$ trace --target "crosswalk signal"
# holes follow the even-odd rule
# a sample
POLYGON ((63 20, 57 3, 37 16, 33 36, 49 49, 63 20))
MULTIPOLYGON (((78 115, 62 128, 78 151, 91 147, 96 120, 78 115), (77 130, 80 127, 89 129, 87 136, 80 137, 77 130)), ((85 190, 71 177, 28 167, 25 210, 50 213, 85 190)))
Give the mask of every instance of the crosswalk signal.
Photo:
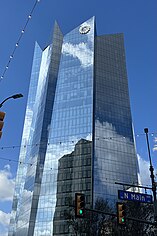
POLYGON ((0 112, 0 139, 2 135, 2 129, 4 124, 4 120, 3 122, 5 115, 5 113, 1 111, 0 112))
POLYGON ((85 195, 81 193, 75 193, 75 217, 78 218, 82 218, 84 217, 85 209, 85 195))
POLYGON ((126 208, 126 207, 124 203, 118 203, 117 201, 117 223, 120 225, 125 225, 126 223, 126 210, 125 212, 126 208))

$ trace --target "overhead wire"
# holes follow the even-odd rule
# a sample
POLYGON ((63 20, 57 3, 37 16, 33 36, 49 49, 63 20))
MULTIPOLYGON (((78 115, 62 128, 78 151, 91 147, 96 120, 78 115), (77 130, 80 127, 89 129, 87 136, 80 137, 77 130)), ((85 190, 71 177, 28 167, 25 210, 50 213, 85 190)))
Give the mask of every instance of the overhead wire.
MULTIPOLYGON (((35 164, 28 162, 24 162, 16 160, 12 160, 8 158, 6 158, 0 157, 0 161, 1 160, 17 163, 19 165, 23 165, 21 164, 26 165, 28 165, 32 167, 32 166, 36 166, 37 168, 37 166, 41 169, 42 167, 44 173, 46 171, 51 171, 55 169, 51 167, 46 167, 42 164, 37 163, 39 164, 35 164)), ((87 155, 91 154, 91 152, 90 152, 88 153, 85 154, 87 155)), ((84 154, 79 154, 79 156, 84 155, 84 154)), ((148 188, 148 186, 151 187, 150 185, 146 185, 148 188)), ((116 180, 114 179, 113 179, 114 181, 116 180)))
POLYGON ((5 75, 9 68, 9 66, 14 57, 16 51, 19 46, 21 40, 24 34, 26 29, 29 22, 32 17, 34 11, 37 5, 40 1, 41 0, 36 0, 30 12, 30 14, 29 14, 25 24, 24 23, 24 27, 23 27, 19 37, 18 38, 16 42, 13 50, 9 57, 8 62, 7 62, 5 67, 2 73, 0 78, 0 82, 4 79, 5 75))
MULTIPOLYGON (((67 139, 64 143, 64 141, 58 141, 54 143, 52 143, 49 141, 55 138, 49 138, 47 142, 45 141, 46 142, 41 141, 40 143, 28 144, 22 145, 18 145, 4 146, 0 146, 0 148, 1 150, 6 149, 24 148, 31 146, 31 147, 35 146, 39 146, 44 145, 45 147, 45 143, 47 146, 51 145, 66 144, 70 144, 70 143, 72 144, 76 142, 76 140, 74 141, 75 140, 67 141, 67 139)), ((123 140, 127 138, 128 137, 123 136, 121 137, 117 137, 111 136, 109 137, 96 137, 96 140, 121 140, 119 139, 123 140)), ((137 138, 141 136, 144 136, 145 134, 146 133, 142 133, 140 134, 135 134, 135 138, 136 136, 137 138)), ((148 134, 153 137, 155 136, 153 135, 157 135, 157 132, 153 132, 148 134)))
MULTIPOLYGON (((41 142, 37 144, 38 143, 34 144, 20 145, 19 145, 0 147, 1 150, 6 149, 7 149, 24 148, 36 146, 36 147, 38 146, 42 147, 42 145, 45 147, 51 145, 63 145, 61 144, 65 145, 65 147, 69 144, 81 145, 90 144, 88 143, 92 141, 88 140, 86 141, 90 141, 86 143, 81 144, 83 143, 78 143, 78 140, 73 141, 73 140, 71 141, 61 142, 61 141, 57 143, 43 142, 41 142)), ((27 163, 28 162, 23 162, 15 160, 10 158, 6 158, 0 157, 1 160, 5 160, 10 162, 14 162, 16 163, 30 165, 32 166, 33 164, 29 162, 27 163)), ((117 137, 102 137, 102 139, 111 140, 116 138, 117 140, 117 137)), ((136 134, 137 138, 138 137, 141 135, 145 135, 143 134, 136 134)), ((149 133, 152 135, 157 134, 155 133, 149 133)), ((121 139, 127 138, 125 137, 121 137, 121 139)), ((99 137, 98 140, 100 139, 99 137)), ((52 169, 51 167, 50 169, 52 169)))
MULTIPOLYGON (((13 162, 19 164, 27 165, 34 166, 38 166, 43 168, 44 169, 52 170, 54 168, 50 167, 46 168, 42 165, 44 164, 37 163, 39 164, 35 164, 39 161, 35 161, 34 163, 32 162, 27 162, 19 160, 17 160, 9 158, 4 157, 0 157, 0 161, 1 160, 7 161, 7 163, 13 162)), ((85 154, 79 153, 80 154, 75 154, 78 155, 80 157, 81 156, 88 155, 92 153, 90 152, 86 152, 85 154)), ((62 158, 61 156, 58 160, 61 158, 62 158)), ((71 154, 70 152, 69 154, 71 154)), ((67 155, 66 153, 65 155, 67 155)))
MULTIPOLYGON (((38 163, 36 162, 34 163, 22 161, 9 158, 1 157, 0 156, 0 160, 8 161, 6 162, 8 163, 13 162, 18 164, 20 165, 24 164, 22 165, 36 166, 36 167, 38 166, 39 168, 43 168, 43 171, 53 170, 55 168, 51 167, 44 167, 43 164, 38 163)), ((74 141, 70 141, 68 142, 72 143, 79 145, 90 144, 88 143, 92 141, 88 140, 86 141, 90 141, 86 143, 82 143, 78 144, 78 140, 77 143, 76 143, 76 139, 74 143, 74 141)), ((80 156, 81 155, 88 155, 92 153, 89 152, 84 154, 79 153, 81 154, 77 154, 80 156)), ((110 140, 116 137, 105 137, 102 139, 110 139, 110 140)), ((36 146, 42 145, 42 143, 38 144, 33 144, 36 146)), ((12 146, 12 148, 20 147, 22 146, 12 146)), ((57 143, 60 144, 64 144, 66 143, 60 142, 57 143)), ((143 134, 138 134, 138 138, 141 135, 145 135, 143 134)), ((23 146, 25 149, 28 145, 24 145, 23 146)), ((51 144, 52 143, 47 143, 46 141, 47 145, 47 146, 51 144)), ((6 148, 4 147, 0 147, 3 149, 6 148)), ((151 134, 155 134, 157 133, 153 133, 151 134)), ((65 154, 62 156, 66 155, 68 154, 65 154)), ((61 156, 58 160, 61 158, 62 158, 61 156)), ((33 146, 31 145, 29 145, 29 146, 33 146)), ((9 147, 5 147, 7 148, 9 148, 9 147)), ((121 137, 124 138, 126 137, 121 137)), ((74 151, 73 149, 72 152, 74 151)), ((70 154, 71 154, 71 153, 67 153, 70 154)), ((71 152, 71 150, 69 151, 71 152)))

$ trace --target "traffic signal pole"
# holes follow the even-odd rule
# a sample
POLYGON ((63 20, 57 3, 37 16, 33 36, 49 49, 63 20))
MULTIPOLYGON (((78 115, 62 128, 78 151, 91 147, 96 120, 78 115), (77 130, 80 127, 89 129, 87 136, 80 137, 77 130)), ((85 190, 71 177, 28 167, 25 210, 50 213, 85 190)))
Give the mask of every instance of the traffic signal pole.
MULTIPOLYGON (((150 221, 148 221, 136 218, 130 217, 126 217, 125 216, 126 220, 130 220, 135 221, 141 223, 147 224, 151 225, 156 226, 156 224, 150 221)), ((93 209, 85 208, 85 211, 89 211, 101 214, 109 215, 110 216, 117 217, 117 214, 113 213, 106 212, 98 210, 93 209)))
MULTIPOLYGON (((88 211, 93 212, 100 214, 103 214, 114 217, 117 217, 117 214, 113 213, 106 212, 94 209, 84 208, 84 211, 88 211)), ((137 222, 146 224, 156 226, 156 224, 150 221, 148 221, 136 218, 130 217, 125 217, 126 220, 131 220, 137 222)), ((75 200, 75 205, 68 205, 75 208, 75 213, 76 211, 76 202, 75 200)), ((78 217, 75 215, 76 218, 85 218, 83 217, 78 217)), ((76 201, 76 198, 75 199, 76 201)))

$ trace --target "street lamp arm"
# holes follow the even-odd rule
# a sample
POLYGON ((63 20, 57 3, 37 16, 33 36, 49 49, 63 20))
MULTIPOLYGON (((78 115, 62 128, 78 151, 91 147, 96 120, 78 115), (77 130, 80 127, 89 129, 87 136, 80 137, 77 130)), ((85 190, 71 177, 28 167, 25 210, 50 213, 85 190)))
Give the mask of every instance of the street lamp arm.
POLYGON ((12 98, 15 99, 23 97, 23 95, 21 94, 16 94, 11 96, 10 96, 2 101, 2 103, 0 103, 0 109, 6 101, 12 98))
POLYGON ((11 98, 13 97, 11 96, 2 101, 2 103, 0 103, 0 109, 6 101, 11 98))

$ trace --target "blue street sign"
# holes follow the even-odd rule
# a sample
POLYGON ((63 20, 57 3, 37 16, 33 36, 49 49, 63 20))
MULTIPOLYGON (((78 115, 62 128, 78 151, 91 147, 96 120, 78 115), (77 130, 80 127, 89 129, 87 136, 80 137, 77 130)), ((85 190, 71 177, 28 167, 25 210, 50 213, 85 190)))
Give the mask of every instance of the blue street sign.
POLYGON ((118 198, 122 200, 134 201, 138 202, 147 203, 152 203, 152 195, 138 193, 136 192, 131 192, 122 190, 118 190, 118 198))

